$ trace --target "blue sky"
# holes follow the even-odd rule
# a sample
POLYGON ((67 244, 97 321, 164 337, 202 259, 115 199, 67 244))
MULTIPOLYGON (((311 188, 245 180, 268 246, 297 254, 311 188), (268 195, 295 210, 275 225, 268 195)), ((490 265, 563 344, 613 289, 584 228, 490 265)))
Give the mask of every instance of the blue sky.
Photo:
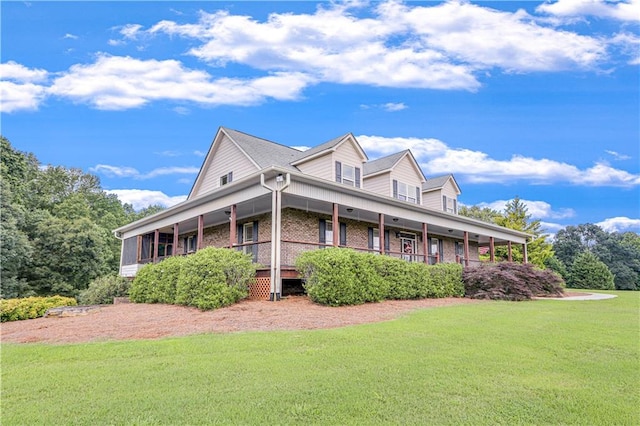
POLYGON ((152 203, 173 204, 185 199, 218 127, 225 126, 291 146, 310 147, 351 131, 372 159, 407 148, 412 149, 427 178, 453 172, 462 189, 461 203, 499 208, 518 195, 551 235, 566 225, 596 223, 611 231, 640 231, 640 1, 563 0, 550 2, 189 2, 1 2, 2 40, 0 75, 2 133, 17 149, 34 153, 43 163, 80 168, 100 176, 103 187, 138 208, 152 203))

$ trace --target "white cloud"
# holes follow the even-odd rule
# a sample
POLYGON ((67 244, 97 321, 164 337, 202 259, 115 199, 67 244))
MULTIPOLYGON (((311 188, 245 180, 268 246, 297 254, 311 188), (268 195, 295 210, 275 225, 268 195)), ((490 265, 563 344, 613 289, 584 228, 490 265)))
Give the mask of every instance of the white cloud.
POLYGON ((262 70, 306 73, 315 80, 343 84, 365 84, 377 86, 476 90, 481 86, 475 75, 497 67, 510 72, 550 71, 597 68, 607 57, 607 42, 601 38, 591 37, 545 25, 543 21, 521 10, 514 12, 500 11, 463 1, 450 1, 442 4, 423 6, 389 1, 377 4, 366 17, 355 16, 354 9, 362 7, 361 3, 338 3, 322 4, 313 14, 273 13, 263 22, 246 15, 234 15, 227 11, 201 12, 198 22, 182 24, 167 20, 158 22, 145 31, 137 24, 124 36, 137 39, 143 31, 151 36, 161 33, 199 40, 202 44, 191 49, 188 53, 215 66, 223 66, 230 61, 262 70))
POLYGON ((623 154, 621 154, 615 151, 609 150, 605 150, 605 152, 613 157, 614 157, 615 160, 627 160, 632 158, 631 156, 623 154))
POLYGON ((244 79, 221 78, 214 80, 207 72, 187 69, 180 62, 173 60, 140 60, 129 57, 123 57, 100 55, 94 64, 72 66, 69 71, 54 80, 49 93, 77 101, 91 104, 99 109, 118 110, 139 107, 156 100, 172 100, 189 101, 205 105, 247 105, 260 103, 269 98, 284 100, 292 100, 298 98, 300 91, 311 81, 303 75, 294 73, 278 73, 253 79, 244 79))
POLYGON ((164 151, 159 152, 155 152, 153 153, 160 156, 171 157, 175 157, 180 156, 183 154, 181 152, 174 150, 166 150, 164 151))
POLYGON ((78 36, 68 33, 66 33, 63 37, 63 39, 78 39, 78 36))
POLYGON ((129 24, 122 27, 119 32, 125 37, 128 38, 132 39, 136 39, 141 29, 143 28, 142 25, 136 24, 129 24))
POLYGON ((409 108, 403 103, 387 103, 382 106, 386 111, 392 112, 399 111, 409 108))
POLYGON ((13 61, 0 64, 0 112, 10 113, 21 110, 36 110, 47 95, 47 89, 45 85, 49 74, 46 70, 38 69, 32 69, 24 66, 13 61))
POLYGON ((291 146, 291 148, 296 149, 300 151, 306 151, 310 149, 312 147, 306 146, 291 146))
POLYGON ((193 152, 193 154, 199 157, 203 157, 206 156, 207 153, 202 151, 197 150, 193 152))
POLYGON ((190 112, 191 111, 187 108, 182 106, 178 106, 178 107, 173 108, 173 111, 180 115, 188 115, 190 112))
POLYGON ((582 169, 570 164, 544 158, 540 159, 516 155, 506 160, 496 160, 484 152, 449 147, 441 140, 426 138, 391 138, 364 135, 356 137, 364 149, 372 155, 386 155, 410 148, 427 175, 437 175, 451 173, 463 176, 468 183, 508 183, 518 180, 526 180, 534 184, 547 184, 562 182, 578 185, 631 187, 640 185, 640 175, 614 168, 604 162, 597 162, 590 168, 582 169))
POLYGON ((160 191, 133 189, 118 189, 114 190, 108 190, 107 193, 114 194, 117 196, 119 200, 125 203, 131 204, 136 211, 153 205, 161 205, 166 207, 170 207, 187 199, 187 195, 173 196, 169 196, 160 191))
MULTIPOLYGON (((527 206, 528 213, 534 219, 543 219, 547 218, 552 219, 563 219, 573 217, 575 216, 575 211, 570 208, 562 208, 554 210, 550 204, 544 201, 534 201, 521 199, 522 203, 527 206)), ((485 202, 477 204, 482 208, 487 207, 497 211, 503 212, 506 204, 513 200, 497 200, 492 202, 485 202)), ((553 226, 553 223, 548 225, 553 226)))
POLYGON ((640 21, 640 0, 616 1, 615 2, 604 0, 559 0, 555 2, 548 2, 541 5, 535 9, 539 12, 546 13, 561 17, 570 17, 593 16, 603 18, 609 18, 622 21, 635 22, 640 21))
POLYGON ((599 226, 604 230, 608 232, 622 232, 629 231, 640 232, 640 219, 636 219, 625 217, 615 217, 609 218, 595 224, 599 226))
POLYGON ((89 169, 92 172, 105 175, 109 177, 114 177, 123 178, 130 177, 136 179, 149 179, 161 176, 180 174, 192 174, 194 175, 198 173, 200 169, 196 167, 164 167, 155 169, 147 173, 141 173, 135 168, 99 164, 89 169))

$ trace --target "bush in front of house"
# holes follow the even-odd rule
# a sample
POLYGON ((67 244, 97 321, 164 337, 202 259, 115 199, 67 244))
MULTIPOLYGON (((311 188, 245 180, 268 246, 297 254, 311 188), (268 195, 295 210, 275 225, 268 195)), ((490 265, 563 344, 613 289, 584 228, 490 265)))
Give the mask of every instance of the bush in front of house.
POLYGON ((305 289, 310 299, 316 303, 333 306, 365 304, 365 298, 363 288, 359 286, 353 261, 354 253, 351 249, 327 248, 304 252, 296 259, 296 269, 306 278, 305 289))
POLYGON ((194 254, 184 257, 170 257, 158 263, 146 265, 138 271, 129 291, 129 297, 132 302, 141 303, 158 303, 177 304, 197 307, 203 310, 208 310, 230 305, 248 296, 249 283, 255 278, 255 266, 251 260, 251 256, 235 250, 211 247, 200 250, 194 254))
POLYGON ((131 284, 129 280, 116 274, 111 274, 105 276, 99 277, 90 282, 89 287, 80 293, 79 298, 79 302, 84 305, 112 304, 115 297, 127 297, 129 290, 131 284))
POLYGON ((305 281, 305 288, 311 300, 317 303, 331 306, 354 305, 369 302, 377 302, 387 299, 412 299, 432 297, 461 297, 464 293, 461 276, 461 265, 427 265, 422 263, 410 262, 395 258, 367 253, 360 253, 350 249, 332 248, 303 252, 296 260, 296 267, 305 281))
POLYGON ((537 269, 534 265, 508 262, 482 264, 471 268, 464 269, 462 274, 465 288, 465 297, 477 299, 510 300, 514 301, 529 300, 537 296, 559 296, 563 294, 564 283, 561 277, 553 271, 537 269))
POLYGON ((74 298, 59 296, 51 296, 49 297, 31 297, 16 299, 0 299, 0 321, 4 322, 37 318, 43 316, 49 308, 53 308, 67 306, 76 306, 78 301, 74 298))
POLYGON ((248 296, 249 285, 255 274, 255 266, 252 262, 251 255, 246 255, 241 252, 227 249, 210 247, 200 250, 194 254, 184 258, 176 286, 176 303, 188 306, 194 306, 204 310, 214 309, 230 305, 248 296))

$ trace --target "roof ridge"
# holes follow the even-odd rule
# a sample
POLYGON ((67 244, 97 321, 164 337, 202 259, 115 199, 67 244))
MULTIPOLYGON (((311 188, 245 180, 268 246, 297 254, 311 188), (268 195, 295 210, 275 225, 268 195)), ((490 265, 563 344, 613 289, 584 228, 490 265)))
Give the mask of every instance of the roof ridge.
POLYGON ((221 126, 222 129, 226 131, 230 131, 234 132, 239 133, 246 136, 263 141, 276 145, 286 148, 290 149, 299 153, 305 152, 287 145, 267 139, 257 136, 250 134, 246 132, 235 129, 229 128, 230 127, 221 126))

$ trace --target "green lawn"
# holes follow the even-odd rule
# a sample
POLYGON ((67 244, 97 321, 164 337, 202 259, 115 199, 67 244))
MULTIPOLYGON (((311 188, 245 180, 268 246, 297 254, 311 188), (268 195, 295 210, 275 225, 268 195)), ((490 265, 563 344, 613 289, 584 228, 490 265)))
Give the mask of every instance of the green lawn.
POLYGON ((423 310, 390 322, 319 331, 257 332, 223 335, 207 335, 159 340, 65 345, 2 344, 2 425, 25 424, 351 424, 529 424, 640 425, 640 357, 639 292, 610 292, 619 295, 615 299, 596 301, 491 302, 423 310))

